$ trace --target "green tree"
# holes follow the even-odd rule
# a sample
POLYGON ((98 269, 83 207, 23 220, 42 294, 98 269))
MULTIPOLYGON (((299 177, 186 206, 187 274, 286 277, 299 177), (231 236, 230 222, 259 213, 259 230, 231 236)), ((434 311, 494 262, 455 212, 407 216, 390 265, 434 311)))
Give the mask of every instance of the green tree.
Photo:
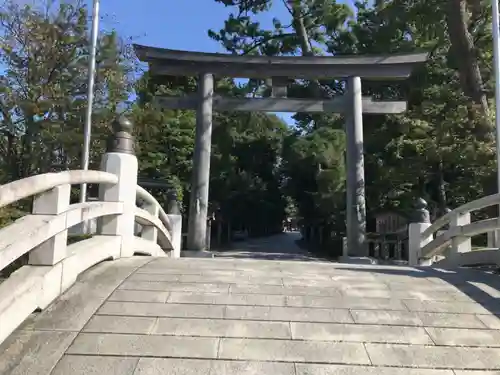
MULTIPOLYGON (((22 5, 15 1, 6 1, 0 8, 0 59, 3 69, 0 75, 0 184, 36 174, 63 169, 78 169, 80 165, 84 116, 87 99, 88 34, 87 9, 78 2, 38 2, 33 5, 22 5)), ((129 94, 133 65, 126 47, 115 33, 102 32, 99 40, 96 87, 92 130, 93 134, 91 148, 91 168, 95 168, 101 157, 104 145, 102 141, 107 135, 110 122, 119 106, 124 104, 129 94)), ((0 213, 0 225, 20 216, 23 211, 30 210, 31 201, 27 201, 2 209, 0 213)))
POLYGON ((184 192, 190 190, 190 179, 192 168, 192 157, 194 146, 195 124, 195 113, 191 111, 184 111, 162 110, 156 107, 154 99, 154 95, 180 94, 193 91, 195 87, 195 80, 179 79, 172 77, 168 79, 152 80, 147 72, 136 82, 136 90, 137 98, 132 107, 131 113, 136 126, 135 130, 137 150, 137 155, 139 162, 139 177, 150 180, 154 180, 168 184, 168 188, 155 189, 156 198, 165 203, 167 198, 166 193, 171 190, 176 192, 179 199, 182 203, 186 199, 184 192))
POLYGON ((248 229, 252 234, 259 235, 280 227, 285 215, 286 202, 283 195, 280 171, 280 162, 284 136, 288 131, 283 121, 272 115, 244 113, 219 113, 215 119, 217 126, 214 132, 214 143, 212 160, 211 195, 212 202, 220 209, 220 213, 236 227, 243 227, 248 229))
MULTIPOLYGON (((283 138, 287 131, 286 125, 274 116, 243 113, 220 113, 214 112, 213 126, 209 210, 215 212, 234 228, 245 227, 254 235, 266 234, 265 232, 280 225, 283 219, 285 203, 281 189, 281 177, 278 167, 283 138)), ((184 95, 196 91, 196 80, 191 78, 165 77, 152 79, 146 72, 137 83, 137 99, 132 111, 137 127, 137 138, 140 173, 145 178, 166 181, 181 197, 186 215, 190 189, 195 130, 195 111, 163 110, 155 106, 154 95, 184 95)), ((232 80, 222 79, 216 81, 216 93, 232 96, 242 95, 241 90, 232 80)), ((154 193, 161 202, 164 198, 165 188, 154 193)))
MULTIPOLYGON (((289 20, 275 20, 273 30, 264 30, 254 17, 261 12, 272 12, 278 1, 240 1, 220 0, 234 10, 221 31, 208 33, 232 53, 286 54, 387 54, 422 50, 430 51, 429 62, 404 83, 390 85, 378 82, 363 82, 363 93, 379 99, 408 100, 409 112, 396 116, 364 116, 367 206, 370 212, 382 207, 409 208, 415 196, 423 196, 430 201, 437 214, 447 206, 454 206, 492 192, 494 152, 488 106, 492 93, 490 14, 490 2, 479 0, 455 0, 447 2, 432 0, 404 0, 356 1, 354 10, 331 1, 296 0, 286 2, 290 16, 289 20)), ((318 140, 332 135, 318 132, 324 128, 333 131, 342 128, 342 119, 337 116, 301 114, 295 115, 298 131, 289 138, 285 159, 292 165, 305 164, 304 173, 293 173, 292 167, 285 170, 288 186, 300 186, 297 205, 303 216, 318 219, 326 216, 332 222, 342 223, 342 210, 322 212, 327 205, 313 205, 321 190, 318 162, 326 151, 318 140)), ((319 82, 320 92, 315 89, 315 82, 294 82, 289 90, 290 96, 334 96, 343 94, 342 82, 332 80, 328 82, 319 82)), ((327 179, 328 191, 338 191, 337 182, 343 178, 340 170, 335 170, 327 179)))
MULTIPOLYGON (((86 97, 88 49, 87 10, 78 2, 50 3, 47 8, 19 4, 9 0, 0 10, 0 58, 5 69, 1 76, 0 105, 0 131, 3 136, 0 140, 0 163, 4 178, 11 180, 22 178, 35 173, 47 172, 55 164, 69 168, 79 166, 86 97)), ((101 140, 107 131, 108 126, 118 107, 129 95, 131 66, 122 44, 115 33, 102 33, 99 42, 96 88, 93 125, 92 161, 98 162, 103 150, 101 140)))
MULTIPOLYGON (((219 32, 209 31, 209 36, 218 41, 230 52, 241 54, 282 55, 299 54, 305 56, 317 54, 323 54, 328 32, 337 31, 352 14, 351 10, 346 4, 338 4, 334 1, 313 0, 291 1, 247 1, 243 2, 220 0, 215 0, 234 10, 219 32), (285 6, 289 16, 287 20, 274 18, 274 29, 265 30, 256 19, 257 14, 264 12, 272 12, 274 6, 285 6)), ((288 194, 296 200, 299 213, 306 221, 323 222, 328 224, 343 223, 343 202, 339 197, 344 190, 345 173, 343 164, 344 136, 341 130, 342 124, 339 117, 326 114, 308 114, 300 113, 295 116, 299 130, 287 138, 281 171, 286 185, 288 194)), ((307 82, 297 81, 289 86, 289 97, 331 96, 342 92, 341 82, 307 82)), ((263 82, 250 80, 249 86, 253 88, 261 88, 263 82)))
MULTIPOLYGON (((488 193, 488 182, 492 171, 493 155, 492 134, 484 126, 484 116, 472 114, 471 109, 476 101, 463 87, 463 74, 457 66, 456 51, 447 29, 443 27, 446 10, 431 1, 408 2, 401 0, 378 2, 373 8, 364 3, 357 3, 357 16, 351 21, 348 29, 340 33, 330 42, 329 47, 332 52, 351 53, 363 53, 404 52, 419 49, 425 49, 431 51, 428 65, 416 71, 407 84, 389 90, 385 86, 365 85, 366 92, 381 97, 403 97, 408 99, 409 111, 401 116, 365 117, 366 163, 369 173, 368 183, 369 201, 408 206, 411 196, 425 195, 440 213, 448 205, 454 206, 488 193), (409 162, 414 168, 409 174, 406 166, 409 162), (414 169, 421 171, 415 174, 414 169)), ((484 31, 472 30, 477 34, 476 44, 482 48, 477 52, 482 56, 491 56, 491 44, 484 41, 488 38, 484 31)), ((481 74, 488 77, 492 74, 486 68, 481 74)), ((491 96, 491 88, 483 92, 491 96)))

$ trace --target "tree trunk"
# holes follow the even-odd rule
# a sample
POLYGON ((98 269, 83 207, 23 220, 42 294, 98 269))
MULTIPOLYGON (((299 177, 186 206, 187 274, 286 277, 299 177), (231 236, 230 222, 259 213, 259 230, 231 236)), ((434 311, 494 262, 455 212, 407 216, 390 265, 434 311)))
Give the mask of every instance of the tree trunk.
POLYGON ((303 56, 313 56, 312 46, 311 45, 304 22, 302 5, 300 0, 291 0, 290 3, 293 18, 292 25, 299 39, 301 46, 303 56))
POLYGON ((474 105, 468 108, 470 111, 475 112, 475 118, 479 117, 476 127, 476 135, 480 138, 484 138, 491 129, 492 126, 489 117, 489 111, 486 93, 484 91, 482 78, 479 65, 477 61, 477 55, 472 36, 468 29, 469 17, 466 0, 449 0, 446 19, 451 46, 451 50, 458 67, 461 85, 465 95, 471 98, 474 105))
POLYGON ((482 0, 467 0, 467 4, 469 9, 471 13, 472 22, 476 22, 477 21, 481 18, 482 14, 483 7, 481 3, 482 0))
POLYGON ((446 184, 444 178, 443 162, 440 160, 437 166, 437 190, 438 206, 440 214, 441 215, 445 214, 445 210, 447 205, 446 184))
MULTIPOLYGON (((300 42, 302 52, 302 56, 314 56, 312 47, 307 30, 304 23, 304 13, 302 5, 302 0, 289 0, 289 4, 292 15, 292 25, 298 38, 300 42)), ((313 98, 319 98, 322 96, 322 92, 320 83, 318 80, 310 81, 310 86, 311 94, 313 98)), ((314 120, 312 126, 315 130, 318 124, 314 120)))

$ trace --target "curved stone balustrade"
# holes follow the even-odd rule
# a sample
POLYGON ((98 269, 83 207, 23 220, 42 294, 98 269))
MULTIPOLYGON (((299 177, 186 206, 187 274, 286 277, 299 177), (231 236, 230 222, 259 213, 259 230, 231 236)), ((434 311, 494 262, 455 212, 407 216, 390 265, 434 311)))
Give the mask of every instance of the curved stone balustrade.
POLYGON ((111 137, 108 151, 103 157, 100 171, 77 170, 37 175, 0 186, 0 208, 34 195, 32 212, 0 230, 0 272, 21 257, 28 255, 28 264, 16 270, 0 283, 0 343, 37 308, 44 309, 75 282, 78 275, 99 262, 132 256, 137 254, 158 257, 180 257, 182 216, 167 214, 153 196, 137 185, 137 159, 133 153, 133 138, 130 134, 132 126, 127 120, 122 119, 112 124, 116 134, 111 137), (71 185, 82 184, 99 184, 99 200, 70 205, 71 185), (68 245, 68 229, 97 219, 97 230, 90 238, 68 245), (134 228, 136 222, 143 227, 139 237, 134 236, 134 228), (138 199, 146 204, 140 209, 136 204, 138 199))
POLYGON ((143 188, 137 185, 136 188, 136 200, 141 201, 145 204, 145 209, 136 209, 136 221, 144 227, 141 236, 151 241, 156 242, 159 238, 161 246, 169 246, 168 248, 172 249, 172 257, 179 257, 180 255, 182 240, 182 216, 176 212, 168 214, 165 211, 153 196, 143 188), (158 231, 160 231, 160 236, 158 239, 158 231))
POLYGON ((152 204, 157 206, 158 207, 159 215, 158 213, 159 218, 167 230, 171 231, 172 229, 172 225, 170 221, 170 219, 166 213, 153 196, 143 188, 141 186, 137 186, 136 189, 137 195, 137 199, 143 201, 147 204, 152 204))
MULTIPOLYGON (((465 237, 472 237, 481 234, 491 232, 500 228, 500 222, 499 218, 493 218, 489 219, 483 220, 460 226, 453 227, 441 234, 437 235, 435 239, 422 247, 422 253, 425 258, 430 258, 439 254, 441 250, 450 245, 453 239, 460 236, 465 237)), ((424 238, 423 234, 421 238, 424 238)))
POLYGON ((70 185, 86 183, 111 184, 118 184, 118 178, 115 174, 100 171, 86 170, 73 170, 54 173, 49 173, 32 176, 0 186, 0 208, 25 198, 42 193, 50 189, 63 185, 70 185))
POLYGON ((451 211, 434 221, 422 234, 423 237, 427 237, 431 235, 439 230, 451 222, 453 218, 459 215, 482 209, 500 203, 500 194, 493 194, 467 203, 451 211))
MULTIPOLYGON (((168 231, 164 226, 162 222, 159 218, 154 216, 149 212, 145 210, 140 208, 136 208, 135 214, 136 222, 143 226, 148 227, 154 227, 154 229, 158 231, 157 235, 157 239, 161 247, 167 249, 172 249, 172 244, 171 237, 168 231)), ((144 232, 142 237, 143 238, 145 237, 144 232)))
POLYGON ((39 245, 47 241, 71 227, 86 221, 104 216, 123 214, 123 204, 120 202, 87 202, 71 205, 69 206, 68 210, 56 215, 39 215, 35 214, 24 216, 12 224, 4 228, 0 229, 0 270, 4 269, 14 261, 30 251, 39 245))
POLYGON ((500 229, 500 218, 493 218, 472 222, 470 216, 471 212, 491 206, 500 204, 500 194, 493 194, 465 204, 447 213, 439 218, 433 223, 412 223, 409 227, 409 239, 410 265, 429 265, 437 262, 441 265, 450 266, 459 266, 475 264, 500 264, 500 250, 489 248, 472 250, 471 237, 486 233, 491 234, 500 229))
POLYGON ((35 309, 43 309, 64 292, 75 282, 79 274, 91 267, 107 259, 116 259, 120 257, 119 237, 107 236, 97 236, 81 241, 67 247, 68 255, 54 266, 36 266, 30 265, 24 266, 16 271, 0 285, 0 321, 0 343, 7 338, 35 309))
POLYGON ((120 257, 120 246, 121 238, 117 236, 97 236, 67 246, 67 229, 83 222, 106 216, 115 216, 123 214, 124 208, 123 202, 87 202, 70 205, 70 192, 71 184, 88 183, 99 183, 110 186, 118 184, 118 178, 114 174, 98 171, 67 171, 33 176, 0 186, 0 205, 4 206, 36 194, 33 204, 33 213, 25 216, 0 230, 0 271, 22 256, 29 253, 29 265, 20 268, 0 284, 0 343, 37 308, 44 308, 74 283, 78 275, 92 266, 106 259, 114 259, 120 257))

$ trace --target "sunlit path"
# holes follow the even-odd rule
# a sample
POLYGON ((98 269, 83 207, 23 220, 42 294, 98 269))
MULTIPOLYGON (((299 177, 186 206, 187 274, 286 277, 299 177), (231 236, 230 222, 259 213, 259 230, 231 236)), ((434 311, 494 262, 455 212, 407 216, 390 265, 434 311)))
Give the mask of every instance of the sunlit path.
POLYGON ((259 259, 276 260, 293 260, 308 261, 319 260, 319 258, 299 247, 297 243, 301 238, 300 232, 283 232, 283 233, 267 237, 249 239, 245 241, 233 242, 231 246, 230 250, 215 252, 217 258, 218 257, 259 259))
MULTIPOLYGON (((500 370, 500 320, 494 315, 500 313, 499 292, 500 278, 476 271, 444 272, 429 268, 425 270, 407 267, 358 266, 319 262, 275 261, 240 259, 185 259, 135 257, 101 264, 83 274, 71 288, 43 312, 32 316, 0 346, 0 374, 75 375, 101 374, 140 375, 180 374, 185 375, 254 375, 258 374, 301 375, 345 374, 354 375, 490 375, 497 372, 466 372, 461 370, 500 370)), ((295 236, 286 234, 280 237, 285 241, 295 236)))
POLYGON ((0 105, 0 375, 500 375, 500 193, 500 109, 500 51, 498 32, 498 1, 396 1, 251 0, 147 1, 147 8, 130 1, 105 0, 82 1, 5 0, 1 6, 2 93, 0 105), (284 227, 302 230, 255 238, 261 234, 278 233, 284 227))

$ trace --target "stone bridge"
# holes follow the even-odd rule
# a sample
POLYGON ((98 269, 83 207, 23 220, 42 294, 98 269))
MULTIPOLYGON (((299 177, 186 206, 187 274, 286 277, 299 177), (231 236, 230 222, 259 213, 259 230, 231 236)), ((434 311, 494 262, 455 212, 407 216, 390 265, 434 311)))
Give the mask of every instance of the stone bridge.
MULTIPOLYGON (((220 375, 496 375, 500 374, 500 278, 496 273, 459 267, 467 263, 498 262, 498 246, 480 251, 471 248, 471 236, 494 232, 500 228, 499 218, 470 222, 470 211, 500 204, 500 194, 485 197, 457 208, 433 222, 410 223, 408 230, 408 266, 338 263, 317 258, 297 247, 298 233, 286 233, 236 244, 231 251, 215 252, 213 258, 181 257, 192 253, 181 251, 182 217, 178 213, 166 213, 154 197, 137 185, 137 160, 131 149, 130 123, 115 123, 116 133, 98 171, 68 171, 34 176, 0 186, 0 208, 35 195, 31 213, 0 229, 0 271, 4 272, 21 258, 28 262, 13 272, 5 272, 0 287, 0 375, 78 375, 101 374, 140 375, 220 375), (71 184, 99 183, 98 201, 71 203, 71 184), (68 229, 96 220, 97 225, 92 237, 68 244, 68 229), (434 262, 439 254, 447 268, 438 268, 434 262), (422 267, 423 262, 435 267, 422 267)), ((422 218, 429 217, 422 206, 422 218)), ((357 259, 344 257, 343 262, 357 259)))
POLYGON ((42 312, 32 314, 0 347, 0 374, 64 375, 110 374, 131 375, 190 374, 357 375, 490 375, 500 373, 500 320, 495 314, 500 313, 500 279, 497 275, 471 270, 446 271, 437 269, 394 266, 351 265, 319 261, 293 247, 290 239, 297 234, 285 234, 258 241, 253 241, 216 259, 132 257, 98 264, 81 275, 73 286, 42 312), (272 249, 267 260, 251 259, 254 248, 259 259, 267 247, 272 249), (280 244, 289 246, 277 253, 280 244))

